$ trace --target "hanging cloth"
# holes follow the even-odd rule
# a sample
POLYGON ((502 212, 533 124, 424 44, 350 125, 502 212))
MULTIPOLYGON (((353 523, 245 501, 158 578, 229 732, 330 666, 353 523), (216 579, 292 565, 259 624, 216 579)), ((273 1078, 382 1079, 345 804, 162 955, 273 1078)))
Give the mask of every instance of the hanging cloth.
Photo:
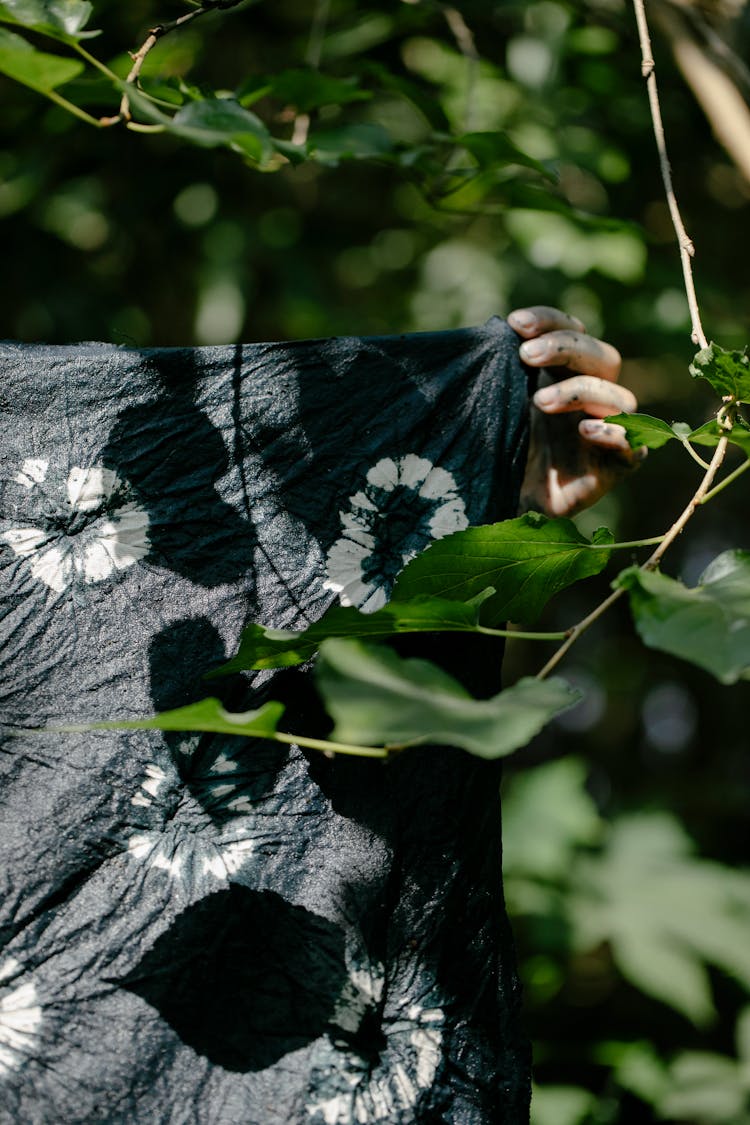
MULTIPOLYGON (((2 770, 0 1017, 0 1121, 173 1125, 521 1124, 528 1114, 529 1060, 518 1018, 518 987, 501 891, 498 766, 451 748, 421 747, 388 762, 335 758, 238 736, 123 731, 41 736, 30 728, 146 715, 218 694, 232 711, 283 698, 295 730, 315 733, 322 715, 306 669, 264 672, 205 683, 202 675, 231 657, 249 620, 290 630, 309 624, 337 599, 372 609, 385 602, 397 571, 436 536, 515 515, 527 444, 527 382, 511 329, 495 318, 482 327, 441 333, 221 347, 134 350, 95 344, 72 346, 0 345, 0 506, 2 770)), ((447 636, 400 644, 442 664, 478 695, 497 692, 501 647, 496 640, 447 636)))

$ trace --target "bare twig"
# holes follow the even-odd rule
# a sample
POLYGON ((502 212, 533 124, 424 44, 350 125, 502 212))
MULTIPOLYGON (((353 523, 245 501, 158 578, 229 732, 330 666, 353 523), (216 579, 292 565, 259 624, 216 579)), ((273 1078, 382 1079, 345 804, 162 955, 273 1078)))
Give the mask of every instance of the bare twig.
POLYGON ((466 93, 463 128, 465 132, 471 132, 474 126, 475 97, 480 57, 473 34, 460 11, 450 5, 442 4, 441 8, 446 22, 453 36, 457 46, 466 61, 466 93))
POLYGON ((677 65, 706 116, 715 135, 746 180, 750 183, 750 110, 736 83, 692 37, 682 14, 663 4, 658 4, 654 10, 654 16, 667 36, 677 65))
MULTIPOLYGON (((726 455, 728 440, 726 435, 719 440, 715 453, 697 490, 681 514, 647 560, 639 568, 645 572, 655 569, 666 551, 681 533, 709 492, 713 481, 726 455)), ((536 676, 539 679, 545 679, 564 657, 572 645, 613 605, 625 594, 625 587, 620 587, 612 593, 589 614, 571 629, 566 639, 536 676)))
POLYGON ((691 259, 694 255, 694 246, 685 229, 678 206, 673 186, 660 107, 652 49, 643 0, 633 0, 637 23, 642 57, 642 73, 646 81, 652 120, 664 186, 670 212, 679 245, 685 287, 691 317, 693 342, 703 348, 707 347, 707 340, 702 327, 693 278, 691 259))
MULTIPOLYGON (((133 64, 125 80, 127 85, 136 85, 146 58, 158 41, 168 34, 213 11, 230 9, 239 5, 243 0, 205 0, 199 7, 168 23, 158 25, 150 29, 148 36, 136 53, 131 53, 133 64)), ((129 122, 131 118, 130 101, 127 91, 122 96, 118 113, 111 117, 100 117, 99 124, 103 126, 112 126, 124 121, 129 122)))

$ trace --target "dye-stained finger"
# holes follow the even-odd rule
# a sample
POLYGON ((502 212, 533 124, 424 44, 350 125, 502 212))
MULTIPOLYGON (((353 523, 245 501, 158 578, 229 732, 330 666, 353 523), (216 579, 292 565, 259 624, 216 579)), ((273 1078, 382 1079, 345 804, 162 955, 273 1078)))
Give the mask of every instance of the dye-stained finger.
POLYGON ((601 378, 585 375, 578 375, 541 388, 533 396, 534 405, 547 414, 556 414, 577 411, 587 413, 599 419, 622 412, 631 414, 637 410, 637 400, 629 389, 601 378))
POLYGON ((527 339, 559 329, 569 329, 576 332, 585 333, 585 327, 579 319, 551 306, 537 305, 515 310, 508 314, 507 319, 508 324, 520 335, 527 339))
POLYGON ((604 422, 598 419, 582 419, 578 426, 579 433, 586 441, 603 450, 610 450, 628 456, 638 454, 637 460, 643 459, 639 450, 633 450, 628 442, 625 429, 620 425, 604 422))
POLYGON ((620 353, 612 345, 583 333, 565 329, 546 333, 538 337, 524 341, 519 350, 522 360, 532 366, 562 366, 585 375, 593 375, 613 382, 618 379, 622 364, 620 353))

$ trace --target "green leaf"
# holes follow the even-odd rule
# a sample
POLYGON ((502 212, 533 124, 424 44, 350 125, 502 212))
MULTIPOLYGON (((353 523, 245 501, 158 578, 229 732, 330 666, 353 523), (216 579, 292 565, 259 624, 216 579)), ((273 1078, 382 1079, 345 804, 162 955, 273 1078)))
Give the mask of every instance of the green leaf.
POLYGON ((661 419, 644 414, 635 413, 614 415, 606 418, 605 422, 620 425, 625 429, 630 446, 635 449, 645 445, 651 449, 658 449, 672 439, 682 440, 689 432, 689 427, 681 428, 683 424, 677 423, 670 425, 661 419))
POLYGON ((607 563, 610 552, 596 547, 613 542, 609 529, 600 528, 591 540, 586 539, 569 519, 549 519, 536 513, 529 513, 521 517, 495 524, 470 528, 439 540, 409 563, 397 580, 392 601, 403 601, 426 595, 467 602, 491 585, 497 593, 482 606, 482 623, 496 627, 508 620, 519 622, 533 621, 551 597, 573 583, 600 572, 607 563))
POLYGON ((284 712, 284 704, 272 701, 267 703, 257 710, 240 713, 229 713, 217 698, 207 698, 197 703, 158 714, 152 718, 144 719, 101 722, 78 726, 65 727, 64 730, 101 730, 116 729, 212 732, 260 738, 272 737, 284 712))
POLYGON ((353 607, 331 606, 322 618, 303 631, 297 632, 269 628, 253 623, 244 629, 237 655, 206 678, 244 670, 282 667, 301 664, 311 658, 325 639, 332 637, 383 638, 402 633, 449 631, 477 632, 480 603, 495 592, 491 589, 470 603, 457 602, 436 598, 421 598, 388 605, 368 615, 353 607))
POLYGON ((544 881, 561 878, 568 873, 576 849, 581 846, 591 846, 602 834, 602 820, 594 802, 586 790, 586 779, 589 771, 582 761, 568 757, 521 772, 513 777, 504 795, 503 808, 503 864, 506 877, 533 876, 544 881))
POLYGON ((94 7, 88 0, 0 0, 0 21, 20 25, 30 29, 68 42, 74 40, 99 34, 98 32, 83 32, 94 7))
POLYGON ((689 368, 691 376, 705 378, 721 396, 730 396, 738 402, 750 402, 750 358, 747 354, 747 347, 742 351, 730 351, 712 343, 696 354, 689 368))
POLYGON ((692 842, 678 821, 669 813, 653 812, 620 817, 612 827, 604 850, 599 856, 582 854, 571 870, 570 880, 572 888, 570 914, 576 950, 587 951, 607 943, 621 972, 636 987, 674 1008, 696 1023, 706 1022, 714 1013, 705 963, 715 965, 747 988, 750 977, 750 946, 746 940, 750 917, 750 875, 695 857, 692 842))
POLYGON ((488 700, 474 700, 457 681, 435 665, 420 659, 403 659, 389 648, 365 645, 355 640, 331 639, 322 643, 316 671, 316 682, 335 725, 331 739, 349 744, 397 746, 427 744, 458 746, 484 759, 500 758, 525 745, 548 721, 577 702, 581 694, 559 678, 543 681, 528 677, 488 700))
POLYGON ((692 588, 659 572, 645 572, 637 568, 630 568, 619 575, 614 585, 627 589, 638 634, 646 645, 682 658, 708 671, 724 684, 731 684, 750 677, 750 551, 732 550, 719 555, 701 577, 697 586, 692 588))
POLYGON ((731 443, 741 448, 750 457, 750 429, 741 419, 737 418, 731 430, 727 431, 720 427, 716 418, 689 433, 689 439, 693 444, 715 447, 723 436, 727 437, 731 443))
POLYGON ((0 72, 20 83, 39 92, 47 94, 80 75, 86 67, 78 60, 64 58, 39 51, 20 36, 0 28, 0 72))
POLYGON ((739 1069, 733 1059, 707 1052, 690 1051, 681 1053, 674 1061, 669 1070, 670 1088, 659 1102, 658 1107, 660 1117, 683 1121, 699 1121, 708 1125, 742 1125, 744 1111, 748 1110, 748 1093, 741 1079, 739 1069))
POLYGON ((352 77, 343 79, 325 75, 311 69, 288 69, 268 80, 269 92, 287 105, 292 105, 301 113, 308 113, 323 106, 334 105, 341 105, 357 101, 368 100, 373 96, 370 91, 358 89, 358 78, 352 77))
POLYGON ((556 182, 556 177, 544 164, 520 150, 504 132, 476 132, 468 133, 456 138, 456 144, 466 149, 476 160, 480 168, 484 170, 511 165, 519 165, 533 169, 552 182, 556 182))
POLYGON ((260 119, 233 99, 212 97, 189 103, 177 112, 173 118, 163 121, 163 116, 158 117, 169 131, 201 147, 215 147, 225 144, 240 151, 259 163, 266 158, 271 149, 269 131, 260 119))
POLYGON ((309 152, 320 163, 335 166, 341 160, 358 159, 387 158, 393 154, 393 142, 387 131, 378 124, 363 123, 313 133, 309 141, 309 152))
POLYGON ((532 1092, 530 1125, 581 1125, 590 1120, 590 1114, 595 1108, 597 1099, 594 1094, 582 1088, 570 1086, 550 1085, 541 1085, 533 1084, 532 1092))

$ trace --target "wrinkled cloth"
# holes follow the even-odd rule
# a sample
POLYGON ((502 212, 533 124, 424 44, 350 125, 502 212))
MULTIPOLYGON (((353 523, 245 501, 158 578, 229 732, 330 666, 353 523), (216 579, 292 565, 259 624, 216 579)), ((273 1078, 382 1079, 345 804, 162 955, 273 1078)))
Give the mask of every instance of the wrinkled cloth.
MULTIPOLYGON (((248 674, 204 684, 203 675, 234 653, 244 623, 303 628, 337 599, 372 609, 383 603, 403 563, 438 536, 515 514, 527 443, 527 382, 511 329, 496 318, 481 327, 442 333, 203 348, 130 350, 107 345, 0 345, 0 565, 2 573, 1 719, 0 1118, 1 1125, 105 1122, 114 1125, 358 1125, 371 1122, 521 1125, 528 1117, 529 1065, 501 881, 498 767, 451 748, 422 747, 388 763, 323 756, 279 744, 231 736, 121 731, 41 735, 32 728, 144 716, 218 693, 228 708, 242 711, 274 698, 285 701, 293 730, 315 734, 324 720, 306 668, 248 674)), ((480 696, 499 690, 500 642, 453 636, 399 642, 399 649, 434 658, 480 696)))

